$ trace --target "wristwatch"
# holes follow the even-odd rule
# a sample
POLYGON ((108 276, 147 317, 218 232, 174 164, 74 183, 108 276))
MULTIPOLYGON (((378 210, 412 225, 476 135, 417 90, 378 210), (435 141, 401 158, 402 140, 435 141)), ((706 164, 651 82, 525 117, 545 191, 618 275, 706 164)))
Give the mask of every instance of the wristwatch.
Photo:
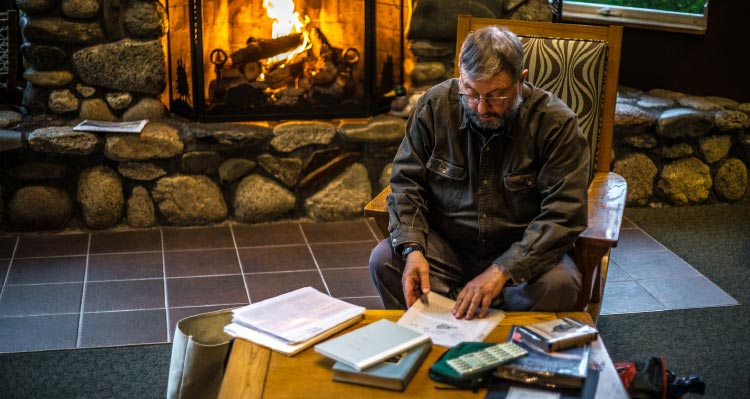
POLYGON ((420 245, 416 243, 407 243, 402 245, 401 253, 401 257, 406 260, 407 255, 412 252, 416 250, 424 253, 424 250, 421 245, 420 245))

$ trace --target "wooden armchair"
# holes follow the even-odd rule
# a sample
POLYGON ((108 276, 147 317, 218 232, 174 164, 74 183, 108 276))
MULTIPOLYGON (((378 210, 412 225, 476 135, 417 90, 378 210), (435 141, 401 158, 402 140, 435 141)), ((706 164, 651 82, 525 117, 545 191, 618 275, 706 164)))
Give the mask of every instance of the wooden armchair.
MULTIPOLYGON (((583 288, 579 296, 575 310, 589 312, 595 322, 599 315, 611 248, 617 244, 626 198, 626 182, 622 177, 610 171, 611 155, 622 32, 622 27, 616 26, 602 27, 594 26, 477 18, 461 15, 458 22, 457 37, 456 65, 463 40, 469 32, 487 25, 503 25, 518 35, 524 46, 525 65, 529 70, 528 80, 537 86, 555 94, 564 101, 578 114, 580 127, 587 137, 592 155, 592 178, 588 193, 588 226, 575 243, 574 259, 583 276, 583 288)), ((388 236, 388 214, 386 208, 386 199, 391 187, 387 187, 365 207, 365 215, 373 217, 384 235, 388 236)), ((456 77, 460 70, 456 67, 456 77)))

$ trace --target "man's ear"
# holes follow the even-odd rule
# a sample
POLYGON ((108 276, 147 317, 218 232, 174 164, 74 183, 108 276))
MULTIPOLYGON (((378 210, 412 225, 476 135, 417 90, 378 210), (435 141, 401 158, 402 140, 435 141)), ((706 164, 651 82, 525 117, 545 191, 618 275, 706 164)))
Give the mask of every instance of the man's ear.
POLYGON ((521 73, 519 80, 519 84, 520 82, 522 84, 526 82, 525 81, 528 75, 528 69, 524 69, 521 73))

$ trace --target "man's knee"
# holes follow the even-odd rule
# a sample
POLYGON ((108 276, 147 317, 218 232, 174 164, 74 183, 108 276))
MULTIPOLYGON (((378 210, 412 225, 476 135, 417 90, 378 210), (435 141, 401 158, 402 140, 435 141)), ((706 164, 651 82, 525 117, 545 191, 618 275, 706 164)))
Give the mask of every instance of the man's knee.
POLYGON ((503 293, 505 301, 504 309, 518 311, 569 311, 574 309, 581 286, 581 275, 570 257, 565 256, 560 263, 545 273, 518 286, 504 288, 503 293))
POLYGON ((382 273, 387 272, 392 263, 392 251, 388 238, 380 242, 371 252, 369 262, 369 270, 374 280, 380 280, 377 276, 382 276, 382 273))

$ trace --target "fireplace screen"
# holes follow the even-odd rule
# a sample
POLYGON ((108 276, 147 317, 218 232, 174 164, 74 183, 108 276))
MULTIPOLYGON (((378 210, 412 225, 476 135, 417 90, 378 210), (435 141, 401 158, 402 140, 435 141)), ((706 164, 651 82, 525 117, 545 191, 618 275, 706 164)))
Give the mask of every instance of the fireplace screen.
POLYGON ((170 0, 168 4, 170 27, 169 37, 170 105, 173 112, 199 120, 260 120, 314 118, 360 117, 371 115, 387 108, 394 87, 403 82, 403 27, 405 18, 403 0, 388 1, 350 0, 170 0))

